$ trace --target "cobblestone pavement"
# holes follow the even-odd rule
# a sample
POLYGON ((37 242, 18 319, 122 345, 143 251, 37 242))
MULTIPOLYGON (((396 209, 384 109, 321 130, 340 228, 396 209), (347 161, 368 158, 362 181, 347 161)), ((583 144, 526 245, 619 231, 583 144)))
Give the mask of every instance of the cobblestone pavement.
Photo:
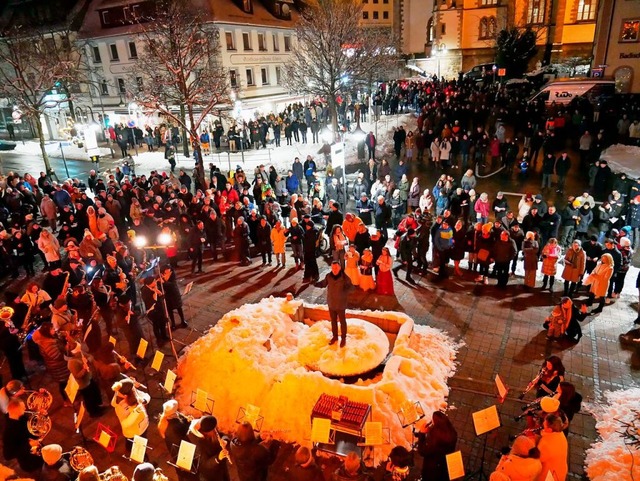
MULTIPOLYGON (((550 308, 561 297, 556 284, 556 293, 523 291, 520 277, 512 278, 508 291, 501 291, 492 286, 475 286, 472 274, 466 273, 464 278, 452 278, 439 282, 421 277, 417 288, 396 279, 396 296, 381 296, 356 290, 350 297, 350 306, 354 308, 404 311, 418 322, 439 328, 465 343, 458 353, 458 369, 450 384, 449 413, 459 434, 459 444, 468 472, 479 468, 484 438, 477 438, 472 429, 471 413, 496 403, 493 378, 499 373, 512 391, 500 409, 503 427, 488 435, 485 471, 489 472, 496 465, 498 449, 509 444, 508 436, 523 429, 523 421, 516 423, 512 418, 521 412, 522 403, 515 398, 536 373, 543 359, 553 353, 561 356, 567 369, 567 379, 575 384, 587 403, 602 403, 604 391, 624 389, 640 385, 638 355, 621 349, 617 336, 633 327, 637 297, 626 294, 597 317, 588 317, 583 325, 584 337, 576 346, 547 342, 541 325, 550 308)), ((192 280, 196 281, 192 293, 185 299, 186 313, 193 328, 204 331, 228 311, 242 304, 256 302, 266 296, 291 292, 298 298, 314 303, 324 303, 324 290, 301 283, 302 272, 291 269, 277 270, 273 267, 261 268, 258 262, 249 267, 238 267, 230 263, 213 263, 206 261, 206 273, 196 277, 186 276, 186 266, 179 269, 179 282, 183 286, 192 280)), ((52 411, 54 427, 46 442, 60 442, 67 451, 72 445, 82 443, 82 437, 72 431, 73 411, 62 406, 54 386, 40 370, 32 378, 32 386, 45 385, 57 395, 52 411)), ((584 451, 596 437, 594 419, 583 410, 573 421, 569 440, 571 479, 580 479, 583 474, 584 451)), ((87 444, 101 470, 115 463, 122 464, 125 474, 131 474, 134 464, 122 458, 125 442, 119 438, 115 452, 110 454, 93 442, 87 444)), ((164 396, 158 386, 164 377, 149 368, 140 368, 133 374, 147 386, 153 398, 149 410, 154 419, 160 411, 164 396)), ((147 431, 151 446, 150 459, 162 464, 169 458, 154 426, 147 431)), ((272 480, 282 480, 292 458, 293 446, 284 446, 270 476, 272 480)), ((111 411, 99 420, 85 419, 82 431, 87 439, 94 436, 98 421, 119 431, 117 420, 111 411)), ((197 338, 198 332, 175 331, 177 349, 197 338)), ((323 460, 327 473, 334 468, 335 460, 323 460)), ((163 369, 174 366, 175 360, 168 356, 163 369)), ((322 261, 321 270, 328 271, 328 265, 322 261)), ((173 477, 173 468, 167 467, 168 473, 173 477)), ((162 349, 169 356, 169 348, 162 349)))

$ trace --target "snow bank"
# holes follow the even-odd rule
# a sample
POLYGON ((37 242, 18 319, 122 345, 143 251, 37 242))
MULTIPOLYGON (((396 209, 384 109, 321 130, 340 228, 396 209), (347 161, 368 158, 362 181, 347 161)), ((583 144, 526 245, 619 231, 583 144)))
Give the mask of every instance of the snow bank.
MULTIPOLYGON (((420 401, 426 415, 424 422, 430 420, 433 411, 445 408, 448 392, 447 379, 454 373, 457 344, 441 331, 425 326, 415 326, 412 319, 402 313, 365 311, 349 311, 350 315, 396 320, 401 324, 391 354, 380 377, 374 382, 361 380, 349 385, 310 370, 301 362, 299 340, 308 338, 306 333, 314 328, 291 319, 303 302, 272 297, 255 304, 244 305, 228 313, 204 336, 191 345, 179 360, 178 373, 180 379, 177 398, 187 413, 196 389, 204 389, 215 402, 214 411, 223 432, 234 431, 240 408, 251 404, 259 407, 264 420, 262 429, 273 433, 274 437, 283 441, 310 445, 310 417, 313 406, 322 393, 336 396, 343 395, 353 401, 371 404, 373 420, 382 422, 391 431, 391 444, 375 450, 378 462, 386 457, 393 446, 400 444, 409 447, 412 437, 410 428, 402 428, 396 413, 409 402, 420 401)), ((351 348, 349 337, 346 349, 351 348)))
POLYGON ((600 160, 606 160, 613 171, 617 173, 626 173, 629 177, 640 178, 640 147, 618 144, 616 144, 609 147, 602 152, 600 156, 600 160))
POLYGON ((593 443, 586 454, 585 465, 586 473, 591 481, 629 481, 640 479, 640 446, 625 446, 625 440, 621 434, 626 429, 617 420, 630 423, 636 418, 636 436, 640 436, 640 422, 637 418, 640 407, 640 388, 605 393, 608 405, 599 407, 593 406, 590 410, 597 420, 596 427, 602 440, 593 443))

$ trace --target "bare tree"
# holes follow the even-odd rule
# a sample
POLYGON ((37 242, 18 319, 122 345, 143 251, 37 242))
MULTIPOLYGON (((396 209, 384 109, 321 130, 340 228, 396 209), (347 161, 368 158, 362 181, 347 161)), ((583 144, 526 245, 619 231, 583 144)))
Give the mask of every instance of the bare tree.
POLYGON ((325 97, 329 105, 334 133, 338 130, 336 96, 344 94, 355 84, 361 83, 365 85, 396 61, 396 55, 390 35, 378 29, 369 29, 360 25, 362 6, 358 0, 320 0, 316 3, 310 3, 302 12, 296 30, 296 42, 292 50, 292 57, 284 69, 284 84, 292 91, 325 97))
POLYGON ((78 81, 79 67, 83 53, 72 40, 73 32, 67 31, 57 31, 39 32, 33 29, 28 30, 17 27, 3 33, 0 39, 0 96, 9 99, 35 127, 47 173, 53 173, 45 146, 45 141, 41 118, 46 109, 62 104, 68 103, 72 111, 69 85, 78 81), (53 88, 65 95, 52 95, 53 88))
POLYGON ((132 72, 136 78, 135 86, 131 96, 144 109, 155 110, 181 127, 189 136, 194 148, 199 184, 204 186, 204 169, 198 133, 202 123, 216 107, 231 104, 226 73, 219 63, 219 31, 201 13, 185 0, 161 0, 156 5, 155 13, 138 18, 143 49, 132 72))

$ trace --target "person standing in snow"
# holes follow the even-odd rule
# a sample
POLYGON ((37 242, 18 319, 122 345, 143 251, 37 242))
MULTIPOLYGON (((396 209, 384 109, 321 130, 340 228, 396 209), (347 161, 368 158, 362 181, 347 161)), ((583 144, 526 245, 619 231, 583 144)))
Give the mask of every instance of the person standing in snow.
POLYGON ((340 327, 341 337, 340 348, 346 345, 347 330, 346 315, 346 307, 348 295, 352 285, 351 280, 344 272, 339 261, 335 260, 331 263, 331 272, 326 275, 324 280, 316 284, 317 287, 327 287, 327 301, 332 329, 332 338, 328 345, 334 345, 338 339, 338 319, 340 322, 340 327))

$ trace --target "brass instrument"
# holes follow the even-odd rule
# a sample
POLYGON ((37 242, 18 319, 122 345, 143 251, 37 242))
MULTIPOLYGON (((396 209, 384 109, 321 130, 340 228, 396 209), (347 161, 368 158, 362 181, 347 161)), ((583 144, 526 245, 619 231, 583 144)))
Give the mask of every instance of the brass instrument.
POLYGON ((88 467, 94 464, 93 458, 89 451, 83 447, 79 446, 75 446, 72 450, 67 453, 62 454, 69 454, 69 463, 75 471, 79 472, 88 467))
POLYGON ((221 437, 219 432, 218 431, 216 427, 214 430, 218 441, 221 447, 221 451, 218 455, 218 459, 221 461, 225 459, 230 463, 228 464, 233 464, 231 459, 230 454, 227 448, 228 442, 221 437))
POLYGON ((65 271, 66 276, 64 284, 59 297, 62 297, 66 299, 66 297, 69 292, 69 283, 70 273, 69 271, 65 271))
POLYGON ((26 406, 28 410, 39 413, 48 411, 52 404, 53 398, 50 392, 45 389, 41 389, 37 391, 25 391, 30 393, 26 402, 26 406))
POLYGON ((4 322, 5 325, 11 334, 15 335, 21 332, 16 327, 12 320, 12 317, 14 313, 14 309, 9 306, 3 306, 0 310, 0 322, 4 322))
POLYGON ((161 468, 156 468, 153 475, 153 481, 169 481, 169 478, 165 475, 164 474, 161 468))
POLYGON ((126 369, 130 369, 137 370, 135 366, 130 362, 128 360, 126 357, 120 354, 116 351, 112 350, 113 355, 115 356, 119 363, 122 363, 125 368, 126 369))
POLYGON ((32 443, 31 452, 34 454, 41 455, 42 441, 47 435, 50 432, 52 425, 51 419, 46 412, 25 411, 25 414, 31 415, 27 422, 27 428, 30 434, 36 437, 36 439, 29 441, 32 443))
POLYGON ((118 466, 112 466, 103 472, 99 474, 99 481, 129 481, 127 477, 124 475, 118 466))

